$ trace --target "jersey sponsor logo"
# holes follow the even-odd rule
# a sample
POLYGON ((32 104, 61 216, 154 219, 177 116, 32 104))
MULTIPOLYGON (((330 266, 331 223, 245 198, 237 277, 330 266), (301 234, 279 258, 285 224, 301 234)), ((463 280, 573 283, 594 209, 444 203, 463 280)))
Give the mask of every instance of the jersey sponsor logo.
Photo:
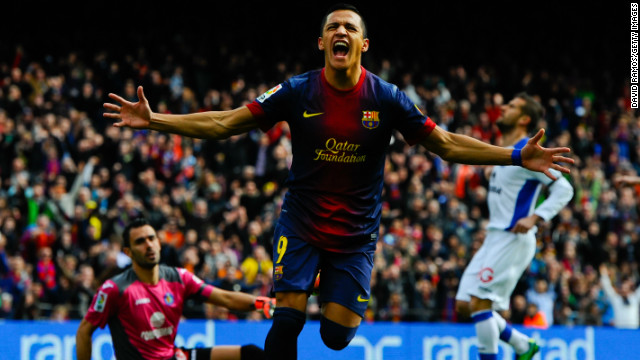
POLYGON ((274 272, 274 280, 281 280, 283 276, 283 265, 279 265, 275 267, 274 272))
POLYGON ((156 339, 165 336, 170 336, 173 332, 173 326, 170 326, 165 328, 155 329, 148 331, 143 331, 141 334, 141 338, 146 341, 156 339))
POLYGON ((140 337, 144 340, 147 341, 160 338, 164 336, 168 336, 173 334, 173 326, 161 327, 165 322, 166 319, 163 313, 157 311, 150 315, 152 316, 149 319, 149 323, 153 329, 148 331, 144 331, 140 333, 140 337))
POLYGON ((150 303, 150 299, 148 298, 140 298, 142 299, 138 299, 135 301, 135 305, 140 305, 150 303))
POLYGON ((153 328, 159 328, 164 324, 166 319, 165 315, 161 312, 154 312, 150 317, 150 323, 153 328))
POLYGON ((105 308, 108 296, 107 294, 102 291, 99 291, 94 305, 94 310, 97 312, 103 312, 105 308))
POLYGON ((357 300, 359 302, 367 302, 370 300, 367 298, 365 299, 364 297, 363 299, 361 295, 358 295, 357 300))
POLYGON ((309 118, 317 116, 324 114, 323 112, 311 113, 309 113, 305 110, 303 114, 304 119, 305 118, 309 118))
POLYGON ((149 331, 145 331, 141 332, 141 338, 146 341, 156 339, 165 336, 170 336, 173 332, 173 326, 170 326, 162 328, 165 323, 166 319, 165 315, 161 312, 155 312, 150 316, 149 323, 153 329, 149 331))
POLYGON ((498 194, 498 195, 501 194, 502 189, 500 188, 502 187, 490 186, 489 187, 489 192, 492 192, 498 194))
POLYGON ((379 117, 379 112, 377 111, 363 111, 362 124, 365 128, 370 129, 374 129, 378 127, 380 122, 379 117))
POLYGON ((479 273, 478 275, 481 282, 486 283, 487 283, 493 280, 494 276, 494 272, 492 268, 486 267, 488 268, 483 268, 479 273))
POLYGON ((259 102, 262 103, 278 91, 283 87, 281 86, 283 85, 279 84, 278 85, 272 88, 257 98, 258 103, 259 102))
POLYGON ((335 162, 344 163, 358 163, 366 161, 366 155, 359 155, 357 152, 361 145, 349 143, 348 141, 339 141, 334 138, 329 138, 325 143, 325 148, 315 149, 316 157, 312 160, 317 161, 335 162))

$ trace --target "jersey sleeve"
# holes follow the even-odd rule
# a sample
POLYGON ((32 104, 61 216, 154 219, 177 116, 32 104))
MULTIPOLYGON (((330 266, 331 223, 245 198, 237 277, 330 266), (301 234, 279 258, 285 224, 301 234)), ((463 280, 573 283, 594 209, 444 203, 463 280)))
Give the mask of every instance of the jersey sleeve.
POLYGON ((286 119, 286 110, 289 106, 291 92, 291 86, 289 82, 284 82, 272 88, 257 98, 247 106, 253 115, 262 131, 266 132, 278 122, 286 119))
POLYGON ((568 204, 573 197, 574 192, 573 188, 567 179, 559 171, 552 169, 549 170, 557 180, 553 181, 548 177, 541 173, 536 173, 538 178, 544 183, 549 186, 549 195, 542 204, 535 209, 534 213, 542 218, 546 221, 548 221, 560 212, 561 209, 568 204))
POLYGON ((184 298, 194 296, 199 297, 203 300, 206 300, 211 294, 213 290, 213 286, 207 284, 202 280, 198 277, 187 270, 183 268, 177 268, 178 273, 185 288, 184 298))
POLYGON ((101 287, 95 295, 85 317, 88 322, 97 327, 104 328, 108 322, 109 318, 113 316, 117 312, 117 308, 119 300, 119 290, 116 284, 112 280, 107 280, 101 287))
POLYGON ((417 106, 409 98, 406 94, 396 87, 394 88, 395 96, 396 123, 395 127, 402 135, 407 143, 411 145, 414 145, 421 142, 432 132, 436 125, 430 118, 422 113, 417 106))

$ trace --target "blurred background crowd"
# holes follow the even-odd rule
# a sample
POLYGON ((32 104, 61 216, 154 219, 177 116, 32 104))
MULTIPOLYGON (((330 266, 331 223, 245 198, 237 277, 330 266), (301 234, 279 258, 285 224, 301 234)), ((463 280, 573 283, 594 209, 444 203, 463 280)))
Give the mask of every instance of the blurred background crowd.
MULTIPOLYGON (((155 132, 115 128, 101 114, 109 91, 136 102, 136 86, 142 85, 154 111, 172 113, 232 109, 245 104, 288 77, 321 66, 321 55, 303 47, 295 57, 291 48, 271 52, 238 45, 234 36, 195 41, 189 34, 141 46, 133 38, 131 48, 86 49, 81 46, 57 48, 54 56, 26 43, 0 49, 0 71, 0 319, 79 319, 84 315, 98 286, 130 264, 122 249, 121 231, 130 219, 145 215, 157 230, 163 245, 162 263, 187 268, 213 286, 269 296, 272 282, 272 231, 279 212, 291 157, 291 144, 286 122, 264 133, 258 130, 222 141, 205 141, 155 132)), ((566 53, 527 55, 525 61, 506 47, 503 53, 475 57, 475 62, 448 63, 444 53, 414 54, 399 51, 372 51, 363 58, 365 68, 396 84, 441 127, 499 145, 502 137, 495 124, 502 106, 521 90, 537 97, 546 109, 544 146, 570 146, 576 161, 568 178, 575 189, 574 199, 553 221, 539 225, 537 254, 518 284, 507 317, 511 323, 543 327, 554 325, 612 325, 613 312, 600 284, 598 266, 607 264, 614 287, 631 292, 639 281, 640 242, 640 186, 617 184, 616 176, 640 174, 640 116, 630 105, 629 84, 609 70, 586 58, 578 67, 566 53), (541 59, 555 55, 557 66, 543 66, 541 59)), ((454 298, 461 273, 484 239, 488 215, 485 167, 448 164, 420 147, 410 147, 396 134, 387 157, 382 224, 376 254, 368 321, 410 321, 455 322, 454 298)), ((191 301, 186 308, 184 317, 217 319, 260 318, 259 314, 244 315, 191 301)), ((316 319, 320 310, 312 295, 308 315, 316 319)))

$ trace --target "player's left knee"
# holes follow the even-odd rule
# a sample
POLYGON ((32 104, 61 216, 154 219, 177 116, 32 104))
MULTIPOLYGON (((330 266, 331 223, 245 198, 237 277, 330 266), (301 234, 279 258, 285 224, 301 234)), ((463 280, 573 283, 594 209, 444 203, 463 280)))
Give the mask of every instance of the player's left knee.
POLYGON ((321 323, 320 330, 321 337, 326 346, 334 350, 342 350, 347 346, 354 337, 357 331, 358 327, 346 327, 330 320, 323 316, 322 315, 320 323, 321 323))

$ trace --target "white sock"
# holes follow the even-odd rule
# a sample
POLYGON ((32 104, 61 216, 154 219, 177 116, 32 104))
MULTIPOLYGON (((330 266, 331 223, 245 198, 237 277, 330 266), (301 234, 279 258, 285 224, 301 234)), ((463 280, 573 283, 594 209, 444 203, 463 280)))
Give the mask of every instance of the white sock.
POLYGON ((513 346, 517 354, 521 354, 529 350, 529 337, 518 331, 509 325, 504 318, 502 318, 500 314, 494 311, 493 313, 493 317, 496 321, 498 326, 500 339, 508 343, 513 346))
POLYGON ((478 350, 479 354, 493 354, 497 355, 498 351, 498 344, 500 331, 496 320, 493 315, 491 310, 486 310, 482 311, 479 311, 472 314, 472 319, 474 323, 478 344, 478 350))

